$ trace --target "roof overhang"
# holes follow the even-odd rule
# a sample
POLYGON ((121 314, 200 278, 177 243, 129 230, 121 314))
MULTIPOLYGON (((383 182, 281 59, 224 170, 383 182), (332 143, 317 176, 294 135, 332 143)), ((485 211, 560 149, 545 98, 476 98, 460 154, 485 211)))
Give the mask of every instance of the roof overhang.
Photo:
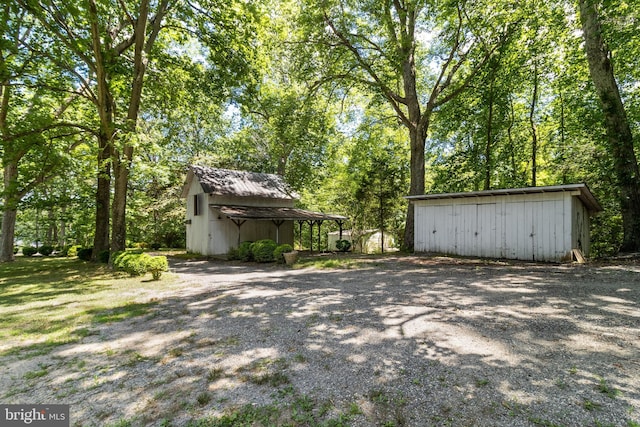
POLYGON ((345 216, 315 212, 301 209, 284 207, 255 207, 245 206, 219 205, 211 204, 210 207, 220 210, 220 212, 229 218, 235 220, 272 220, 276 221, 280 220, 315 221, 333 220, 338 221, 343 221, 347 219, 345 216))
POLYGON ((574 184, 553 186, 537 187, 530 187, 510 189, 503 189, 476 191, 468 192, 448 193, 405 196, 405 198, 411 201, 426 200, 448 199, 473 198, 492 196, 517 195, 522 194, 550 193, 561 192, 571 192, 580 199, 590 212, 595 213, 602 211, 602 207, 593 195, 586 184, 574 184))

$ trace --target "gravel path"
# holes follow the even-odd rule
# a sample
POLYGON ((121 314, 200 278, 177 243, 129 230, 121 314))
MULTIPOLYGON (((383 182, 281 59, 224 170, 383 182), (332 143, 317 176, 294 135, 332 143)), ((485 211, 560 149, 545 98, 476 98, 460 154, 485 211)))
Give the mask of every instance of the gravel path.
POLYGON ((29 359, 5 358, 1 386, 13 390, 2 399, 4 403, 33 401, 71 404, 74 425, 104 425, 128 419, 131 425, 186 425, 190 420, 219 415, 246 404, 284 406, 288 399, 304 397, 310 401, 319 420, 348 414, 348 426, 640 426, 640 266, 636 264, 590 266, 484 262, 411 256, 365 259, 361 268, 345 270, 291 269, 283 266, 197 261, 173 261, 172 269, 182 283, 179 289, 154 296, 152 314, 98 327, 80 343, 57 348, 49 354, 29 359), (39 364, 50 364, 47 377, 26 387, 21 376, 8 374, 34 369, 39 364))

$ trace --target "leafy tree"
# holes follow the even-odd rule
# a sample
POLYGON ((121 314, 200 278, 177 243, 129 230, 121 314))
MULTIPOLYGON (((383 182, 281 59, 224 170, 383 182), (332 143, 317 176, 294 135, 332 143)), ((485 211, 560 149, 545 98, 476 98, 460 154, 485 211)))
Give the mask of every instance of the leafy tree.
POLYGON ((597 2, 593 1, 579 0, 579 7, 580 16, 585 44, 585 49, 591 77, 602 106, 604 112, 608 143, 615 168, 615 182, 621 209, 623 232, 622 251, 636 251, 640 249, 640 172, 634 146, 634 139, 629 121, 615 76, 610 50, 605 43, 602 32, 598 10, 597 2))
MULTIPOLYGON (((325 54, 323 63, 310 62, 309 75, 316 75, 320 82, 340 80, 349 85, 357 85, 377 95, 392 107, 399 120, 409 132, 411 181, 409 194, 423 194, 425 186, 425 143, 434 111, 456 98, 490 59, 512 30, 518 11, 507 4, 498 5, 481 1, 446 3, 399 1, 388 2, 376 1, 354 4, 344 1, 327 2, 310 2, 307 7, 308 39, 325 54)), ((404 240, 406 248, 413 249, 413 209, 408 209, 404 240)))

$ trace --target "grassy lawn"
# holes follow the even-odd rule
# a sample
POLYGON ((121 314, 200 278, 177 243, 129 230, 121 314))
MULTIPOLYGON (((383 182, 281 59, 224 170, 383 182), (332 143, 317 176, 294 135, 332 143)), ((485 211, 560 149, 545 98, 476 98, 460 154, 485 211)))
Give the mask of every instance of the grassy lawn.
POLYGON ((164 275, 161 281, 145 283, 151 276, 131 278, 111 270, 106 266, 67 258, 20 258, 12 263, 0 264, 0 356, 21 353, 22 357, 47 353, 53 347, 77 341, 83 337, 92 334, 92 325, 124 319, 145 314, 155 303, 139 303, 141 295, 152 296, 152 290, 166 288, 173 283, 172 275, 164 275), (141 293, 141 288, 148 288, 141 293))

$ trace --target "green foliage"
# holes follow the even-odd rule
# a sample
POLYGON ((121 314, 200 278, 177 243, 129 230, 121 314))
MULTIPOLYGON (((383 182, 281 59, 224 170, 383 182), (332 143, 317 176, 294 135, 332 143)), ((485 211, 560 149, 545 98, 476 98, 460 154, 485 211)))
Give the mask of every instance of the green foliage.
POLYGON ((52 254, 54 250, 54 247, 50 245, 44 245, 39 248, 39 253, 43 255, 44 256, 48 256, 52 254))
POLYGON ((230 248, 227 253, 227 259, 230 260, 241 260, 241 259, 238 248, 230 248))
POLYGON ((253 243, 250 248, 254 261, 262 263, 275 261, 274 255, 277 245, 275 241, 268 239, 263 239, 265 240, 260 240, 253 243))
POLYGON ((161 276, 162 272, 165 272, 169 270, 168 259, 164 256, 154 256, 149 258, 147 261, 147 270, 151 273, 154 280, 159 280, 161 276))
POLYGON ((246 262, 254 260, 253 259, 253 254, 251 248, 253 242, 247 241, 243 242, 242 242, 238 248, 238 255, 239 259, 246 262))
POLYGON ((113 254, 113 264, 115 268, 126 272, 133 277, 141 276, 150 271, 154 280, 159 280, 161 276, 162 272, 168 271, 168 259, 164 256, 153 256, 137 251, 121 251, 113 254))
POLYGON ((82 248, 77 250, 77 254, 78 258, 84 261, 91 261, 92 254, 93 250, 93 248, 82 248))
POLYGON ((67 247, 62 251, 65 252, 66 250, 66 256, 69 257, 74 257, 78 255, 78 252, 81 248, 82 247, 77 245, 73 245, 68 247, 67 247))
POLYGON ((38 252, 38 249, 32 246, 26 246, 22 248, 22 252, 24 256, 30 257, 34 255, 38 252))
POLYGON ((341 240, 336 241, 336 249, 342 252, 348 252, 351 247, 351 242, 348 240, 343 239, 341 240))
POLYGON ((275 261, 279 263, 283 263, 285 262, 283 254, 288 253, 293 251, 293 247, 291 245, 287 244, 284 244, 277 246, 273 252, 273 256, 275 261))

